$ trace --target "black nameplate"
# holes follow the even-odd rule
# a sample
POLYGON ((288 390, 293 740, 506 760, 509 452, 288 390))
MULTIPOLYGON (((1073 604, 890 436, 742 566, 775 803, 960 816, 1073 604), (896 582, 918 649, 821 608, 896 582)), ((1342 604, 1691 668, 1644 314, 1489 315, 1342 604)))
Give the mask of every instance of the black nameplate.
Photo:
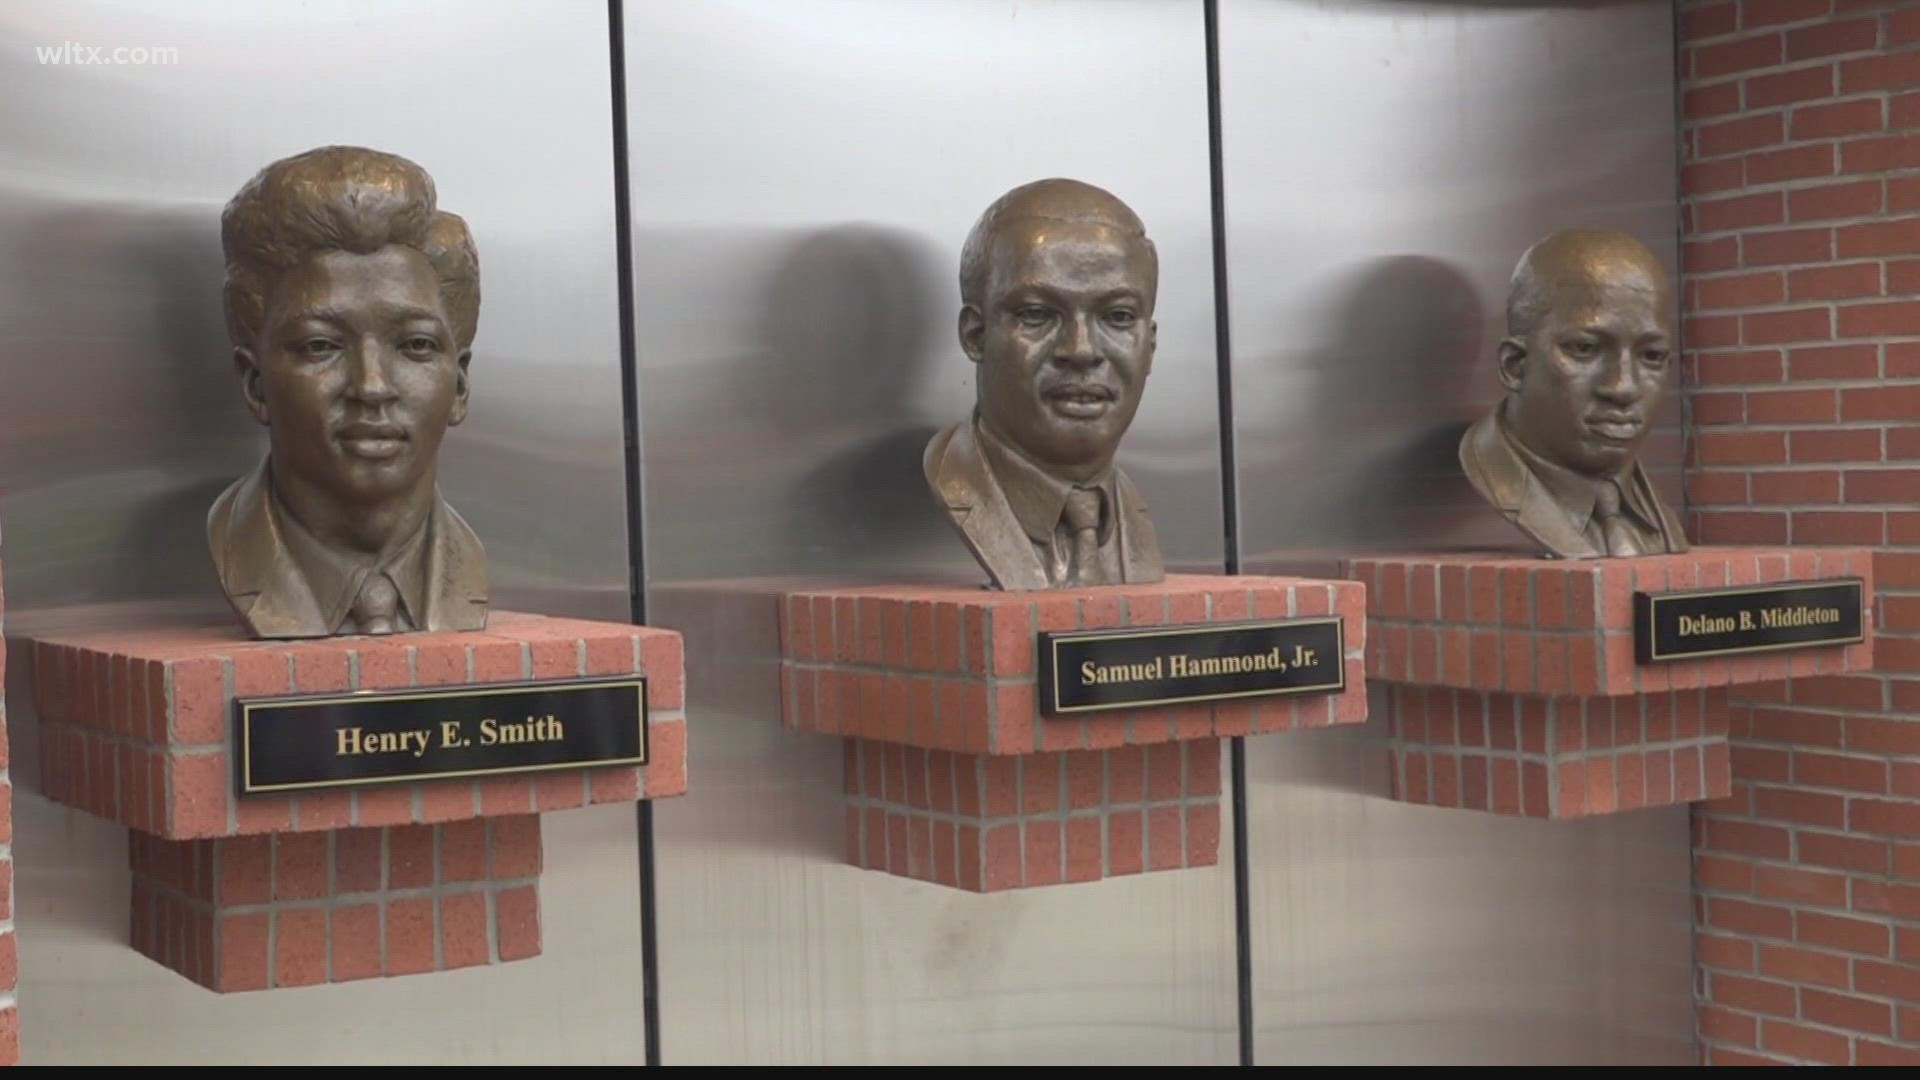
POLYGON ((647 760, 645 677, 623 677, 424 689, 244 698, 235 702, 237 731, 236 780, 240 795, 301 789, 339 787, 596 766, 644 764, 647 760))
POLYGON ((1333 617, 1141 629, 1039 633, 1039 693, 1042 715, 1052 716, 1098 710, 1274 695, 1342 691, 1345 687, 1343 620, 1333 617))
POLYGON ((1634 601, 1636 659, 1640 664, 1793 648, 1855 643, 1863 640, 1864 583, 1860 578, 1817 582, 1794 582, 1721 589, 1657 593, 1635 592, 1634 601))

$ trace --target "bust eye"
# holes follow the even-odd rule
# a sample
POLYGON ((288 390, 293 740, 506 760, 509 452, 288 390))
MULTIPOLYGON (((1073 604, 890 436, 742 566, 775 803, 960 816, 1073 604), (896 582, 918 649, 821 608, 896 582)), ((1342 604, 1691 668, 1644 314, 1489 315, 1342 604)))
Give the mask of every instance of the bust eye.
POLYGON ((313 359, 322 359, 339 351, 340 346, 333 340, 323 337, 313 337, 300 342, 296 349, 297 353, 306 358, 313 359))
POLYGON ((1642 354, 1642 359, 1645 364, 1651 367, 1663 367, 1669 359, 1669 352, 1663 349, 1647 349, 1642 354))
POLYGON ((1587 340, 1576 340, 1565 343, 1561 349, 1569 356, 1579 359, 1591 359, 1597 356, 1599 352, 1599 347, 1597 343, 1587 340))
POLYGON ((406 339, 402 344, 402 351, 415 358, 422 359, 428 358, 438 352, 438 342, 432 337, 425 335, 416 335, 406 339))
POLYGON ((1027 305, 1015 310, 1015 317, 1025 326, 1031 328, 1041 328, 1051 323, 1053 316, 1051 311, 1044 307, 1036 305, 1027 305))
POLYGON ((1124 329, 1134 326, 1138 318, 1135 312, 1123 308, 1109 311, 1106 316, 1106 321, 1111 325, 1117 328, 1124 329))

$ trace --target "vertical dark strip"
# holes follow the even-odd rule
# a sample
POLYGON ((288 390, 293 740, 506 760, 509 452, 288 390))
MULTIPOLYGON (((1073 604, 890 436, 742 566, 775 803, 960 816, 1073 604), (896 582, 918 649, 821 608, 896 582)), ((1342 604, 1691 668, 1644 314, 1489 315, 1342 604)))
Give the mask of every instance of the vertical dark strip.
MULTIPOLYGON (((1204 13, 1214 291, 1225 569, 1231 575, 1241 571, 1238 535, 1237 482, 1232 387, 1232 373, 1221 103, 1218 0, 1204 0, 1204 13)), ((1240 1065, 1254 1065, 1254 1051, 1250 878, 1245 737, 1229 738, 1235 898, 1236 968, 1240 1065)))
MULTIPOLYGON (((630 622, 643 626, 646 616, 645 582, 643 561, 637 352, 634 337, 633 283, 624 48, 624 16, 622 0, 608 0, 609 65, 611 89, 612 145, 624 451, 630 622)), ((661 1065, 655 894, 655 853, 652 802, 643 798, 637 802, 638 861, 642 952, 642 1012, 646 1066, 661 1065)))

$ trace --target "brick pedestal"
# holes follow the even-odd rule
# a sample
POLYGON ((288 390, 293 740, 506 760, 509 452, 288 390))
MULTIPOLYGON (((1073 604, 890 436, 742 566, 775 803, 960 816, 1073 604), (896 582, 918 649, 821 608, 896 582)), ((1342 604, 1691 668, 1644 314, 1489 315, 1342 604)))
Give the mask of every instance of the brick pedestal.
POLYGON ((496 611, 485 631, 283 642, 246 639, 225 627, 53 636, 33 642, 44 784, 48 797, 128 827, 134 886, 132 941, 140 951, 216 991, 244 990, 413 973, 538 955, 539 814, 595 804, 677 796, 687 790, 682 638, 669 630, 496 611), (625 673, 647 677, 649 763, 430 780, 235 797, 233 762, 233 702, 250 696, 548 681, 625 673))
POLYGON ((992 891, 1216 864, 1220 837, 1221 740, 1209 737, 1184 742, 1015 756, 955 753, 854 738, 845 739, 848 851, 854 865, 974 891, 992 891))
POLYGON ((1466 555, 1413 555, 1354 560, 1348 572, 1369 587, 1367 675, 1393 684, 1390 718, 1394 796, 1405 801, 1533 817, 1564 818, 1723 798, 1731 793, 1728 686, 1869 669, 1872 663, 1872 564, 1868 551, 1852 549, 1698 548, 1686 554, 1627 559, 1572 560, 1466 555), (1634 658, 1633 594, 1848 578, 1866 580, 1865 642, 1641 665, 1634 658))
POLYGON ((847 743, 848 859, 855 865, 981 892, 1095 879, 1122 874, 1216 864, 1218 857, 1221 738, 1363 722, 1366 718, 1364 590, 1355 582, 1275 577, 1172 575, 1156 585, 1025 592, 890 586, 788 594, 781 603, 782 722, 793 730, 844 737, 847 743), (1333 615, 1344 621, 1344 690, 1044 717, 1037 706, 1037 635, 1040 631, 1169 626, 1333 615))
POLYGON ((218 992, 243 991, 419 973, 528 958, 540 952, 537 884, 541 865, 540 818, 528 814, 437 825, 252 835, 206 840, 173 841, 131 831, 132 943, 143 954, 218 992))

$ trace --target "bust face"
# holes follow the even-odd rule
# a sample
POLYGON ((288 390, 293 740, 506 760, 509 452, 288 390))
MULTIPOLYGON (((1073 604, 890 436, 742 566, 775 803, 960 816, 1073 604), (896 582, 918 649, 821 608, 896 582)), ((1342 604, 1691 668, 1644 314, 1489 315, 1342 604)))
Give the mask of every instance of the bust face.
POLYGON ((1588 268, 1590 272, 1544 283, 1546 308, 1534 327, 1502 347, 1501 377, 1509 392, 1508 419, 1516 436, 1541 457, 1579 473, 1595 477, 1616 475, 1631 466, 1665 394, 1671 366, 1671 311, 1664 289, 1640 268, 1613 264, 1588 268))
POLYGON ((445 429, 462 421, 467 409, 469 353, 459 350, 433 265, 418 250, 390 245, 369 255, 334 251, 314 253, 278 277, 267 301, 264 324, 254 349, 242 351, 244 393, 251 412, 268 426, 272 456, 291 482, 343 506, 370 503, 412 491, 431 478, 445 429))
POLYGON ((961 342, 980 369, 978 381, 981 420, 997 434, 1043 464, 1069 475, 1091 475, 1106 467, 1137 412, 1152 363, 1155 346, 1153 259, 1142 243, 1103 223, 1016 217, 1001 224, 994 237, 983 309, 963 316, 961 342))

